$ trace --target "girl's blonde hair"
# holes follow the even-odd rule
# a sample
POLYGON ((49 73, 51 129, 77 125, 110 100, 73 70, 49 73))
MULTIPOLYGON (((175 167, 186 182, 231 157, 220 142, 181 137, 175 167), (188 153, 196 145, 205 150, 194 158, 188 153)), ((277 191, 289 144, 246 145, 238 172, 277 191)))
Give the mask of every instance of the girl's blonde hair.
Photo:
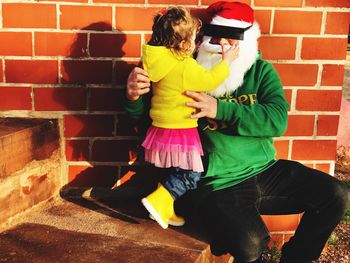
POLYGON ((191 46, 191 41, 194 34, 198 33, 201 26, 201 21, 198 19, 191 16, 188 10, 182 7, 172 7, 163 10, 154 17, 154 22, 152 28, 153 31, 152 36, 148 44, 155 46, 164 46, 170 49, 175 53, 182 56, 191 55, 192 51, 191 46), (185 42, 181 48, 180 44, 183 40, 185 42))

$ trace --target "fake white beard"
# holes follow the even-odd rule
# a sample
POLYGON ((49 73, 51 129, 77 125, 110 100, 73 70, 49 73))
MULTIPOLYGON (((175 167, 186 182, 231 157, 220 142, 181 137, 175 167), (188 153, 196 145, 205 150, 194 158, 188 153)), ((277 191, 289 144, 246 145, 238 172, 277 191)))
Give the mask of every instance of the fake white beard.
MULTIPOLYGON (((260 35, 260 31, 258 23, 254 23, 253 26, 244 33, 244 40, 239 42, 239 57, 230 64, 230 74, 228 78, 218 87, 214 90, 208 93, 213 96, 218 98, 226 94, 230 94, 240 86, 243 84, 244 75, 251 67, 255 62, 258 57, 258 44, 257 40, 260 35)), ((220 45, 214 45, 209 43, 211 37, 204 35, 202 43, 199 48, 197 58, 197 62, 208 70, 217 64, 222 60, 222 55, 218 53, 222 51, 220 45)), ((226 50, 231 46, 225 46, 224 49, 226 50)))

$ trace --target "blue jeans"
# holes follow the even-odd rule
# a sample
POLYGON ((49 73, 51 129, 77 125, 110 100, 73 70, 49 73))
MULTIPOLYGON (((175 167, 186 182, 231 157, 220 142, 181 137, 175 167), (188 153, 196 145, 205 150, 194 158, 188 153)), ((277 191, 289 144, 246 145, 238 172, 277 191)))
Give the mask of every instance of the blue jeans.
POLYGON ((212 192, 202 203, 200 210, 200 218, 205 221, 206 228, 209 232, 211 240, 211 247, 214 254, 231 253, 235 258, 236 262, 261 262, 259 258, 269 242, 269 232, 259 214, 292 214, 304 212, 302 218, 294 236, 283 246, 281 262, 286 263, 296 262, 301 263, 313 261, 318 258, 328 238, 344 214, 349 203, 349 189, 337 179, 317 170, 305 166, 297 162, 285 160, 280 160, 263 172, 234 186, 212 192))
POLYGON ((168 190, 174 199, 175 200, 177 199, 188 191, 192 190, 197 188, 197 183, 200 179, 201 173, 199 172, 195 172, 191 170, 187 170, 176 167, 171 167, 173 168, 167 168, 168 172, 168 176, 161 182, 164 187, 168 190))

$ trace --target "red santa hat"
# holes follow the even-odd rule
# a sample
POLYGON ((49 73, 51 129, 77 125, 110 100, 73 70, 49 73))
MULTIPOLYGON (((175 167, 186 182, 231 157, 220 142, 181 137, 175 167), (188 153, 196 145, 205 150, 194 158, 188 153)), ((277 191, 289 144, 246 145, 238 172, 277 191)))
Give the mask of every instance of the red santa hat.
POLYGON ((254 21, 254 12, 252 8, 248 5, 243 3, 237 2, 233 2, 219 1, 214 3, 207 8, 207 12, 212 18, 211 24, 233 27, 245 28, 252 25, 254 21))
POLYGON ((215 25, 231 27, 236 28, 246 29, 253 25, 254 21, 254 12, 252 8, 248 5, 243 3, 237 2, 218 1, 214 3, 207 8, 207 12, 212 18, 210 24, 215 25))

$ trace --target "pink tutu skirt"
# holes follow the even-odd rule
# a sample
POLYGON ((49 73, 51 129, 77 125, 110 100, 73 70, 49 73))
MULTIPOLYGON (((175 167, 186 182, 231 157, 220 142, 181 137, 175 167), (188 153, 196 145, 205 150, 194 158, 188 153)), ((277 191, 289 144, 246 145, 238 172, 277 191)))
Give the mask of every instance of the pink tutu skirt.
POLYGON ((201 158, 203 152, 197 128, 174 129, 162 128, 151 126, 147 132, 146 137, 142 145, 145 149, 145 160, 153 164, 157 167, 165 168, 174 167, 179 167, 183 169, 190 170, 197 172, 203 172, 203 166, 201 158))

